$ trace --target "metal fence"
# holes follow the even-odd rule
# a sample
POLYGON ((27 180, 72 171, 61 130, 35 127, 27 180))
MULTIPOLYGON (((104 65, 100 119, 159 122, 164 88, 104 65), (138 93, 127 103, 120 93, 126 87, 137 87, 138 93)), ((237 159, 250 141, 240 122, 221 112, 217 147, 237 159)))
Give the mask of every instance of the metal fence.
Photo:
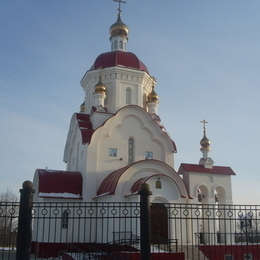
POLYGON ((15 259, 16 245, 16 241, 18 225, 19 207, 19 203, 15 202, 0 202, 0 254, 0 258, 1 260, 10 259, 15 259))
POLYGON ((152 259, 199 260, 203 259, 218 260, 253 260, 260 259, 260 206, 240 205, 196 204, 183 204, 151 203, 147 200, 148 205, 143 205, 141 200, 140 203, 64 203, 60 202, 50 203, 32 203, 26 218, 19 224, 23 227, 30 223, 28 235, 24 230, 18 237, 18 244, 16 240, 18 224, 18 213, 21 208, 18 203, 0 203, 0 260, 19 259, 28 260, 19 256, 22 252, 17 249, 22 238, 22 243, 27 240, 26 236, 29 235, 29 246, 23 245, 29 254, 29 259, 60 259, 65 260, 110 259, 152 259), (151 256, 142 258, 142 253, 148 244, 147 253, 151 256), (148 210, 145 214, 143 206, 148 210))

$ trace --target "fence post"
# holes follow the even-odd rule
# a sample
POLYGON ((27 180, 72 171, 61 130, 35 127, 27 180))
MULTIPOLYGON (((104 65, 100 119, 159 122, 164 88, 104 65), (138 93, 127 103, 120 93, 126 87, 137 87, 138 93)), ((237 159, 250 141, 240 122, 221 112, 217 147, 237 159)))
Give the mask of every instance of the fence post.
POLYGON ((141 260, 150 260, 151 258, 151 240, 150 219, 150 197, 149 197, 152 193, 148 184, 147 183, 143 183, 139 192, 138 192, 140 196, 140 230, 141 240, 140 238, 141 246, 141 260))
POLYGON ((18 228, 17 243, 16 260, 29 260, 30 258, 31 233, 31 217, 32 211, 31 213, 32 205, 32 194, 34 193, 33 186, 32 182, 28 181, 23 182, 23 187, 24 188, 20 189, 20 204, 19 213, 18 228))

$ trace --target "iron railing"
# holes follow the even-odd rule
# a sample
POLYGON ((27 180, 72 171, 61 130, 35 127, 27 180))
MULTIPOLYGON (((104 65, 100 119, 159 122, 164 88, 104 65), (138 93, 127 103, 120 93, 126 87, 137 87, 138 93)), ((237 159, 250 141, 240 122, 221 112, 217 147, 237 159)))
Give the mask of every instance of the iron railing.
POLYGON ((16 250, 16 242, 18 225, 19 207, 19 202, 0 202, 0 254, 0 258, 1 260, 10 259, 14 259, 16 250))
MULTIPOLYGON (((79 260, 86 259, 130 259, 130 255, 136 259, 150 259, 142 257, 142 243, 148 243, 150 252, 154 259, 200 260, 205 259, 216 260, 223 259, 229 260, 260 259, 260 206, 242 205, 196 204, 186 204, 150 203, 146 205, 148 212, 147 217, 142 219, 142 207, 141 202, 131 203, 117 203, 113 202, 107 203, 48 202, 44 203, 32 203, 29 212, 22 225, 26 222, 30 223, 30 231, 20 235, 25 239, 29 234, 30 244, 27 249, 30 259, 75 259, 79 260), (149 232, 141 237, 141 222, 148 222, 149 232)), ((1 248, 0 260, 20 259, 27 260, 18 256, 16 242, 18 219, 19 203, 0 202, 0 244, 1 248)))

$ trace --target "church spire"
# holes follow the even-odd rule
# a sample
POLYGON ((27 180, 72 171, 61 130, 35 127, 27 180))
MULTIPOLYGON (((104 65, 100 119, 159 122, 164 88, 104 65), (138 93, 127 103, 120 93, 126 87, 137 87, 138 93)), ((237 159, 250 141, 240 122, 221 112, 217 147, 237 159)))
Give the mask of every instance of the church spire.
POLYGON ((106 97, 106 91, 107 89, 105 85, 103 84, 102 80, 101 69, 103 68, 99 68, 100 70, 100 74, 98 83, 94 86, 93 99, 93 104, 96 110, 96 111, 103 112, 105 111, 104 105, 104 101, 106 97))
POLYGON ((119 3, 118 13, 118 17, 116 22, 115 23, 111 25, 109 32, 110 32, 111 50, 112 51, 120 50, 121 51, 125 51, 127 50, 128 34, 129 30, 126 24, 123 23, 121 19, 122 13, 121 7, 121 3, 126 3, 125 1, 119 0, 114 0, 114 1, 119 3))
POLYGON ((205 168, 212 168, 214 163, 212 159, 209 156, 209 152, 211 151, 210 144, 210 140, 207 138, 206 133, 206 129, 205 124, 208 123, 206 120, 204 120, 199 122, 203 123, 203 137, 200 142, 201 147, 200 149, 203 155, 199 162, 200 165, 204 165, 205 168))
POLYGON ((148 94, 147 99, 148 113, 151 115, 155 114, 156 116, 157 114, 157 110, 159 101, 159 97, 157 93, 155 92, 154 88, 156 81, 156 80, 153 76, 152 78, 154 82, 153 86, 152 84, 152 89, 150 93, 148 94))

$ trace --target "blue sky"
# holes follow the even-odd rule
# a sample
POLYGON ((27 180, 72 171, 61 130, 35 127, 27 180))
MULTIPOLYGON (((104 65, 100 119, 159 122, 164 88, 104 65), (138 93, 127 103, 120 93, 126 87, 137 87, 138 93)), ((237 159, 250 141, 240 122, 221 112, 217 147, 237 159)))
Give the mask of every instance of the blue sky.
MULTIPOLYGON (((178 150, 175 167, 177 171, 180 163, 198 163, 201 155, 199 142, 203 134, 201 120, 207 119, 207 135, 211 142, 212 151, 210 155, 217 166, 231 166, 237 175, 233 179, 233 195, 235 204, 260 204, 260 173, 258 163, 260 159, 260 122, 259 118, 260 104, 260 36, 259 32, 260 20, 260 1, 220 0, 175 0, 169 1, 129 0, 122 6, 123 12, 122 19, 130 28, 128 50, 134 52, 147 66, 151 75, 157 78, 156 90, 160 98, 158 112, 168 132, 176 143, 178 150)), ((79 83, 84 74, 91 66, 100 53, 110 51, 109 28, 117 19, 117 4, 111 0, 17 0, 7 1, 1 0, 0 5, 0 142, 1 146, 0 155, 1 171, 0 193, 8 188, 18 193, 24 180, 32 180, 36 168, 65 169, 63 161, 63 152, 71 116, 74 112, 78 112, 84 97, 84 93, 79 83)))

